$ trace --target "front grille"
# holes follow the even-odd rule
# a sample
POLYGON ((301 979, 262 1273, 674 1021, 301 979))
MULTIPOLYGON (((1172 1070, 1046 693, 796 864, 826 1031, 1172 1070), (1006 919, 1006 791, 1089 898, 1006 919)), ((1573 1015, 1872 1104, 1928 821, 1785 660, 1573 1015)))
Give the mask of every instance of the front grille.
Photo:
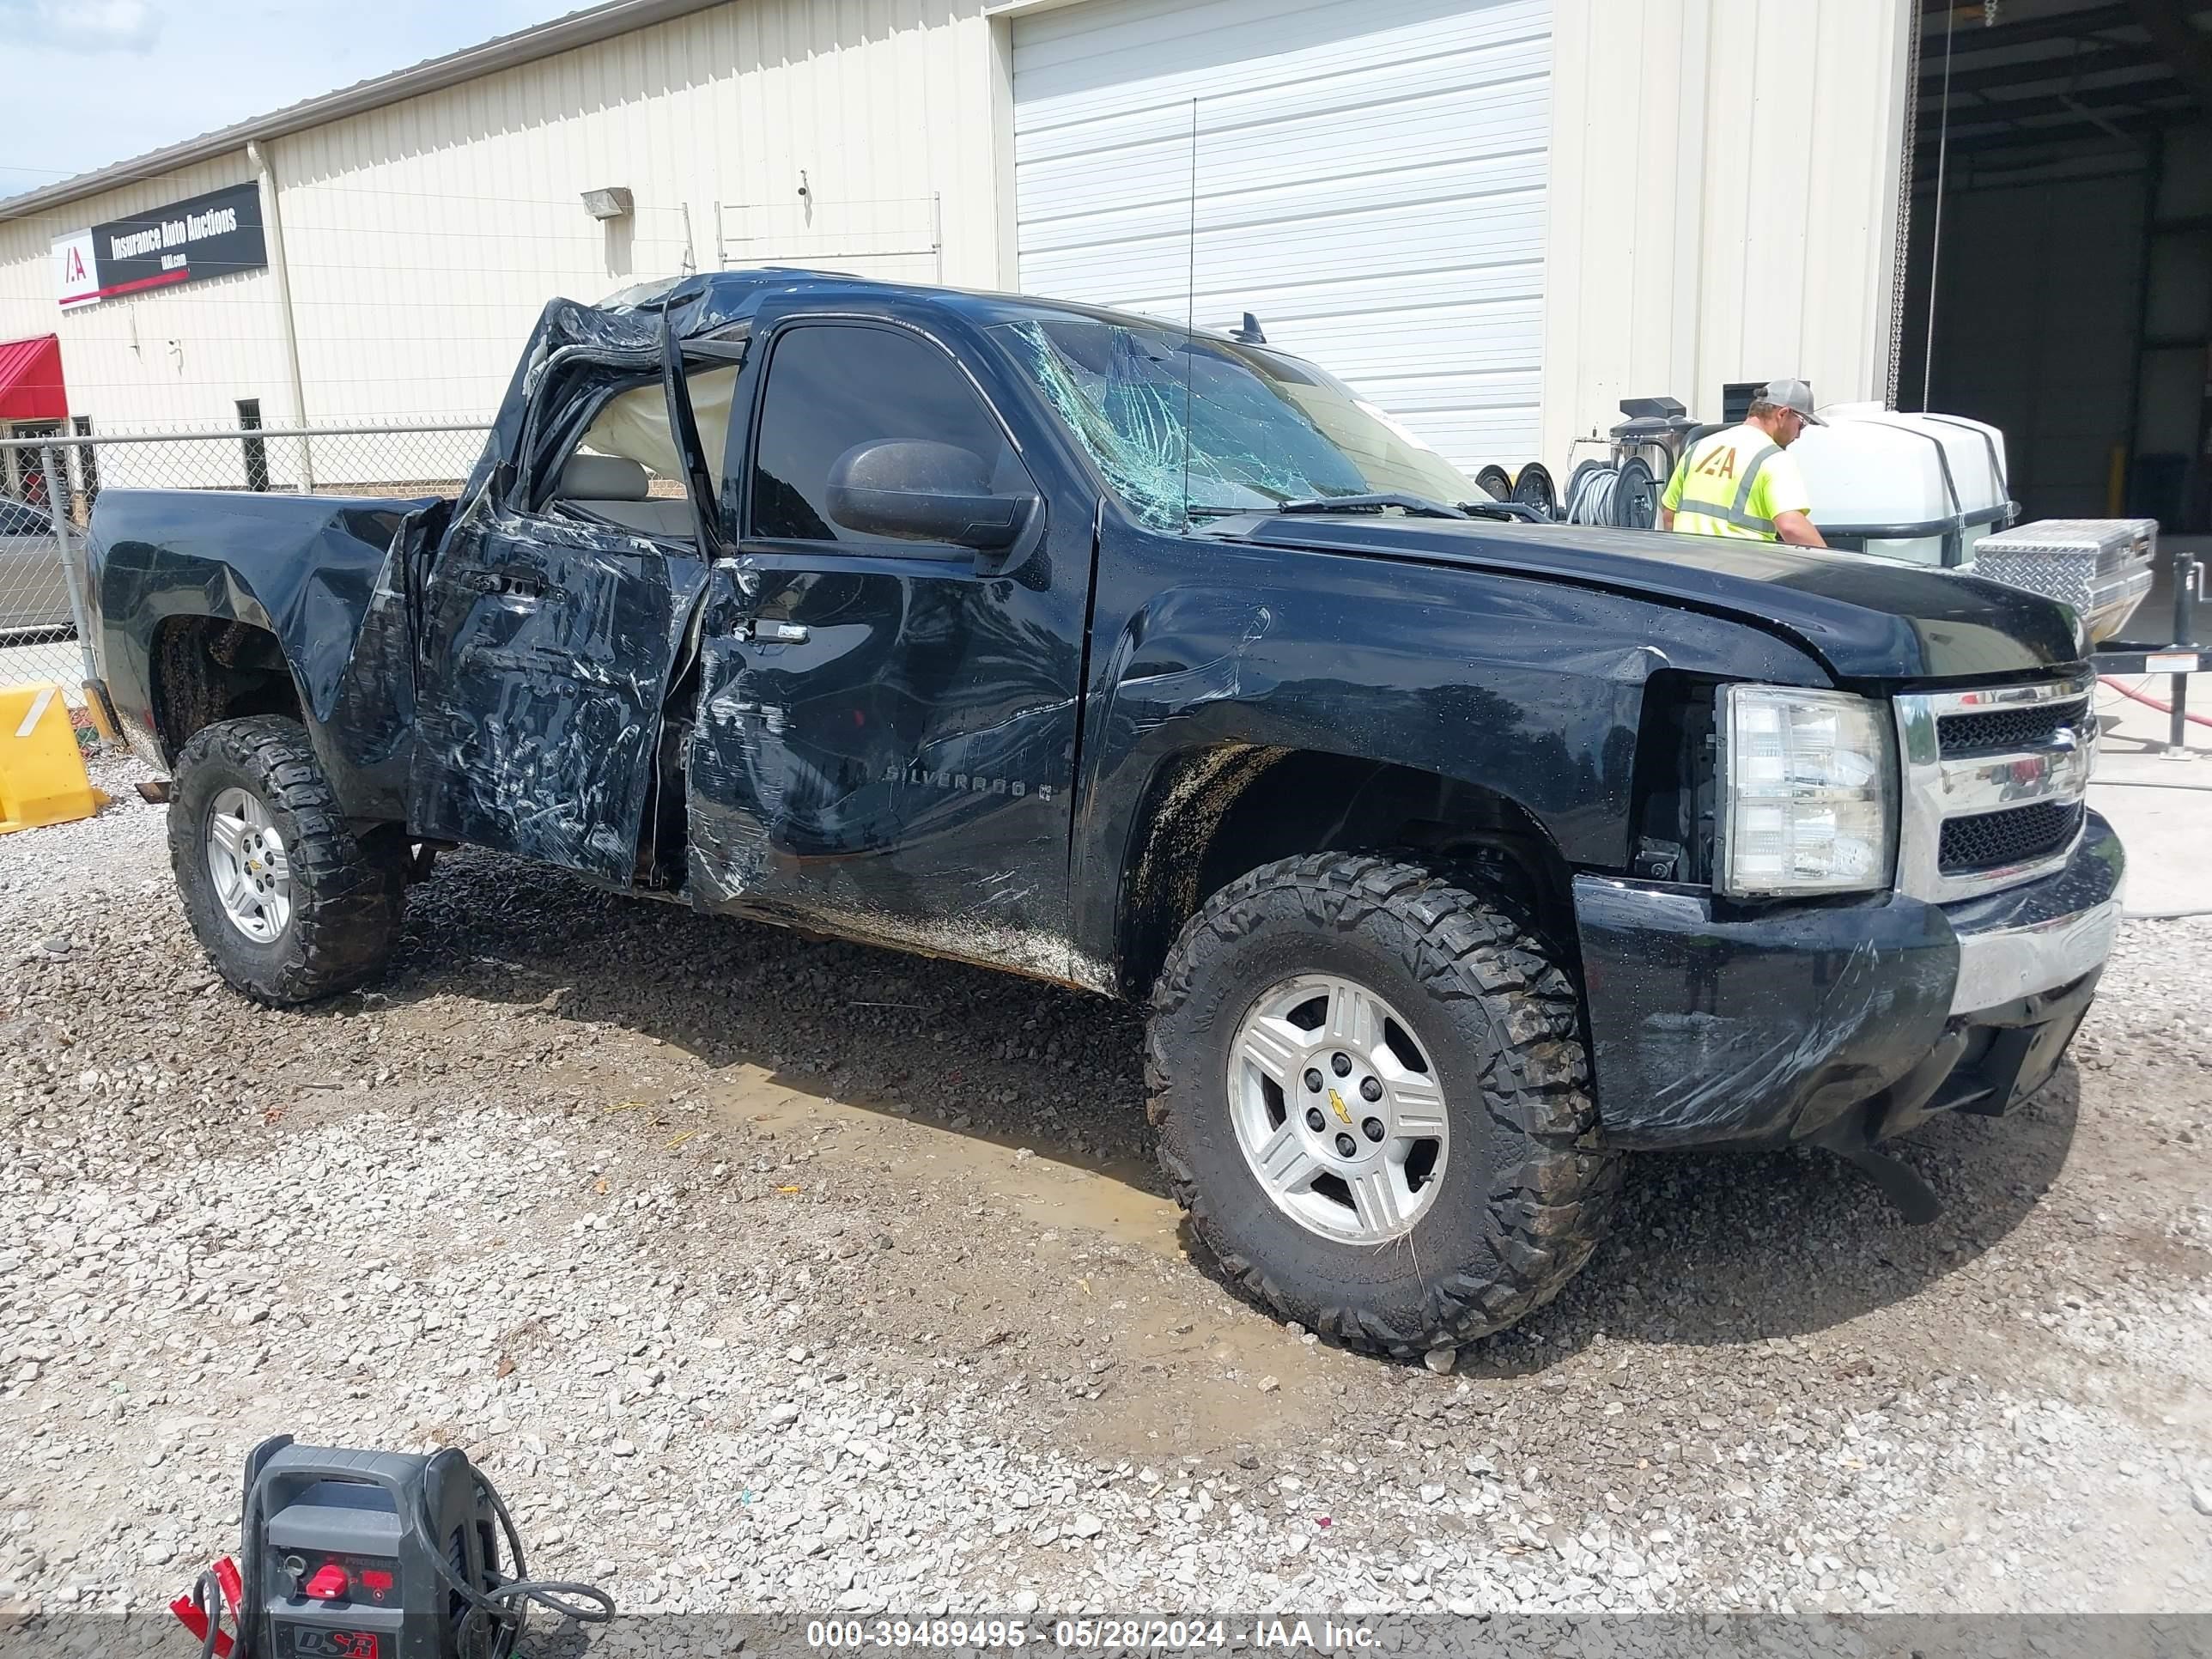
POLYGON ((1941 751, 1947 756, 1966 751, 2021 750, 2048 744, 2058 731, 2075 726, 2085 716, 2086 701, 2029 705, 1945 715, 1936 722, 1941 751))
POLYGON ((2052 856, 2063 849, 2081 830, 2085 809, 2081 802, 2045 802, 1949 819, 1942 826, 1938 860, 1941 872, 1948 876, 1999 867, 2052 856))
POLYGON ((2065 864, 2086 823, 2085 790, 2097 743, 2093 674, 2084 665, 2063 678, 1959 690, 1907 693, 1895 698, 1903 799, 1899 827, 1897 887, 1900 892, 1936 904, 1968 899, 2049 875, 2065 864))

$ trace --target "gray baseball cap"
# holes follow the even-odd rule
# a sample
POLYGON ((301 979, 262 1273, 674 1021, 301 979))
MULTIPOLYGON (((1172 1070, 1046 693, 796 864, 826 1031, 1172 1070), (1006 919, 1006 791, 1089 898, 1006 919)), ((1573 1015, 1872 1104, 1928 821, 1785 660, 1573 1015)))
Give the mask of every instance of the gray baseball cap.
POLYGON ((1811 390, 1808 382, 1795 379, 1777 379, 1767 383, 1760 395, 1764 401, 1798 412, 1808 424, 1824 426, 1827 424, 1814 410, 1811 390))

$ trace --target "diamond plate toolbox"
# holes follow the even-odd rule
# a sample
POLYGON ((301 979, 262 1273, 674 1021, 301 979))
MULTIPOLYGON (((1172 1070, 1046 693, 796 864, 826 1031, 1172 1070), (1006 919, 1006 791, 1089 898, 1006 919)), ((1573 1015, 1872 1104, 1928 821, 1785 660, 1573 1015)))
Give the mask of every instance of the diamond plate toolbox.
POLYGON ((2095 641, 2112 637, 2126 622, 2152 586, 2158 521, 2150 519, 2099 520, 2044 520, 1985 536, 1976 542, 1973 574, 2067 603, 2081 613, 2095 641))

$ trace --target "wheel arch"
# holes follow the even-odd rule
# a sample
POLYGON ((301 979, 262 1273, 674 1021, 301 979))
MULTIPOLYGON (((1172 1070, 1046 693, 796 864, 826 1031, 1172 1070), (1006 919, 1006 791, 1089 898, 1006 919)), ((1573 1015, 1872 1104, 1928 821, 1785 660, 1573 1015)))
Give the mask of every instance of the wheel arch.
POLYGON ((295 672, 275 631, 258 622, 228 615, 185 615, 166 616, 156 624, 149 641, 148 690, 155 736, 165 764, 172 766, 195 732, 218 721, 258 714, 284 715, 312 728, 295 672))
POLYGON ((1283 858, 1326 852, 1385 851, 1461 868, 1520 902, 1540 930, 1572 951, 1571 867, 1551 834, 1528 805, 1490 784, 1410 765, 1319 749, 1224 742, 1182 750, 1155 766, 1121 872, 1117 957, 1121 988, 1133 1000, 1147 998, 1177 933, 1209 898, 1243 872, 1283 858))

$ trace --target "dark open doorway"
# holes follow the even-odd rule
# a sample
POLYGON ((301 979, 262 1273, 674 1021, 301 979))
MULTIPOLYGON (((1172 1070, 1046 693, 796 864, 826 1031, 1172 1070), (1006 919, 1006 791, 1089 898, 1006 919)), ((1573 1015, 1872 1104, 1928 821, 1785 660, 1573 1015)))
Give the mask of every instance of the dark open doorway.
POLYGON ((1899 406, 1972 415, 2006 433, 2012 490, 2027 518, 2154 516, 2166 537, 2207 531, 2212 496, 2205 447, 2212 432, 2212 11, 2197 0, 2006 0, 1960 6, 1932 0, 1921 16, 1909 256, 1901 315, 1899 406))

